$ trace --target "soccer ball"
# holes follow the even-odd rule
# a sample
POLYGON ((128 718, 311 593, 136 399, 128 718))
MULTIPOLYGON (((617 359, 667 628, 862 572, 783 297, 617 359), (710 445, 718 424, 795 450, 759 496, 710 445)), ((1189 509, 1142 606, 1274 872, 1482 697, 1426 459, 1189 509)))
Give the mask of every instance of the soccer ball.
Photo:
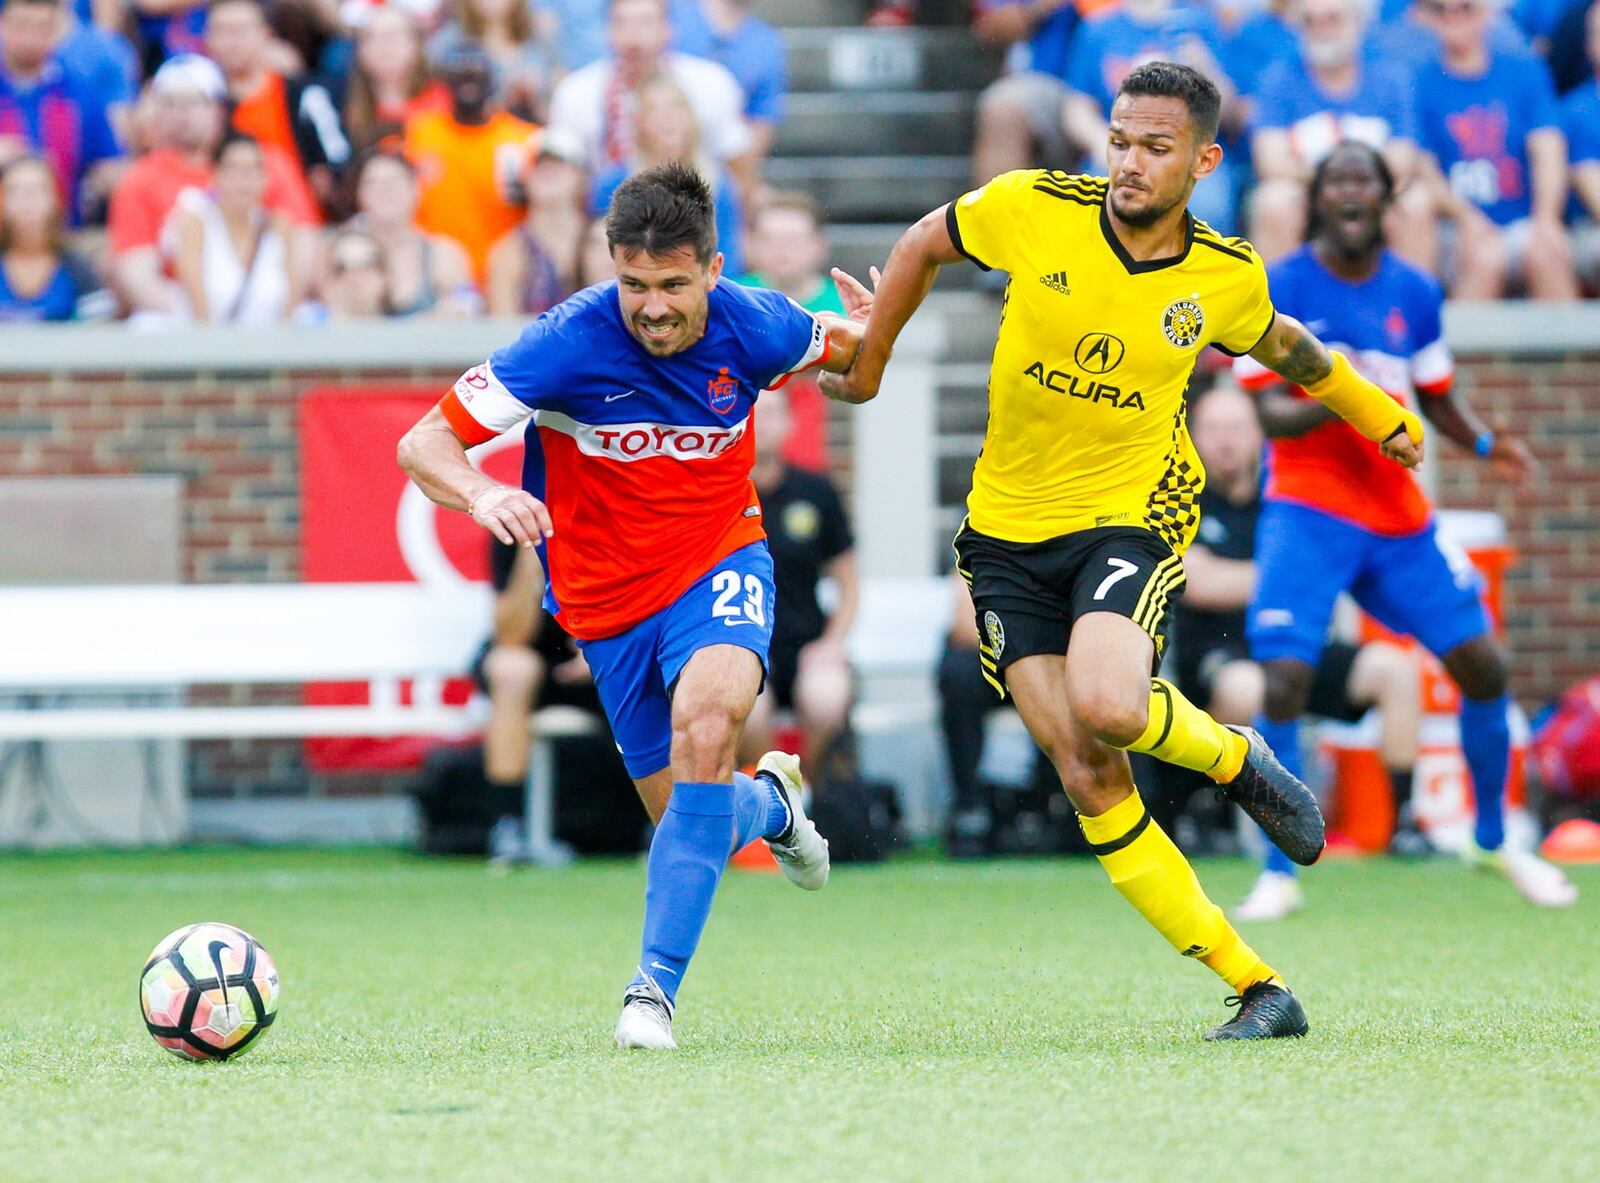
POLYGON ((278 974, 272 959, 251 935, 229 924, 206 922, 186 926, 166 936, 152 952, 142 971, 139 1000, 148 1031, 163 1048, 187 1060, 224 1060, 249 1050, 276 1018, 280 989, 278 974))

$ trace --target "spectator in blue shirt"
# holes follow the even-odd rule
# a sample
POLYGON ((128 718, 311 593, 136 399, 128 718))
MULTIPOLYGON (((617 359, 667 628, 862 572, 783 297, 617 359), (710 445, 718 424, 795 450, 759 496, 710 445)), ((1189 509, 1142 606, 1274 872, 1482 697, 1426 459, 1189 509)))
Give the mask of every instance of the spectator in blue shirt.
POLYGON ((52 170, 41 157, 30 155, 17 158, 0 171, 0 323, 24 321, 62 321, 109 315, 113 303, 96 278, 89 264, 67 251, 61 207, 52 170))
POLYGON ((554 19, 557 54, 562 68, 567 71, 575 71, 605 57, 608 51, 606 34, 609 0, 538 0, 538 7, 550 13, 554 19))
MULTIPOLYGON (((1226 154, 1206 185, 1196 188, 1189 207, 1195 216, 1225 235, 1234 233, 1235 210, 1248 169, 1240 151, 1244 109, 1239 92, 1222 61, 1229 53, 1222 28, 1209 6, 1173 0, 1125 0, 1120 6, 1099 11, 1082 23, 1071 50, 1066 81, 1075 93, 1066 100, 1071 127, 1097 120, 1102 129, 1123 77, 1138 64, 1159 59, 1176 61, 1202 72, 1217 86, 1223 98, 1220 140, 1226 154)), ((1103 145, 1103 135, 1093 141, 1103 145)))
POLYGON ((24 153, 39 154, 51 165, 62 203, 74 224, 87 206, 96 206, 114 182, 114 161, 122 154, 107 115, 107 99, 92 93, 84 83, 69 76, 52 54, 62 18, 61 0, 4 0, 0 12, 0 168, 24 153))
POLYGON ((1228 45, 1227 62, 1233 82, 1248 99, 1252 99, 1265 72, 1278 63, 1298 61, 1300 52, 1299 36, 1284 13, 1288 5, 1284 0, 1276 0, 1258 5, 1248 3, 1236 6, 1214 0, 1214 6, 1223 25, 1228 45))
POLYGON ((1251 150, 1258 185, 1251 199, 1251 242, 1268 263, 1294 250, 1304 235, 1308 178, 1318 163, 1341 141, 1358 141, 1382 152, 1402 192, 1411 179, 1416 161, 1414 118, 1410 80, 1399 67, 1363 55, 1368 8, 1367 0, 1291 0, 1287 13, 1301 41, 1294 59, 1270 65, 1261 77, 1254 99, 1251 150))
POLYGON ((1488 42, 1492 0, 1425 0, 1440 36, 1442 57, 1419 71, 1415 81, 1419 143, 1436 165, 1436 210, 1452 222, 1453 252, 1446 268, 1452 296, 1475 299, 1498 299, 1520 279, 1534 299, 1576 299, 1570 241, 1563 224, 1567 187, 1567 151, 1548 70, 1538 58, 1494 51, 1488 42))
POLYGON ((776 127, 782 122, 787 88, 787 50, 780 33, 773 26, 750 13, 750 0, 673 0, 669 13, 673 29, 673 47, 680 52, 714 61, 728 69, 739 83, 746 97, 745 114, 751 133, 753 150, 762 160, 769 156, 776 127))
MULTIPOLYGON (((1587 217, 1574 228, 1574 251, 1578 272, 1592 292, 1600 293, 1600 77, 1592 76, 1562 99, 1561 110, 1562 125, 1568 138, 1572 185, 1576 204, 1587 217)), ((1589 7, 1585 21, 1585 44, 1589 61, 1600 76, 1600 2, 1589 7)))
POLYGON ((1085 121, 1082 109, 1075 109, 1073 126, 1067 120, 1069 88, 1065 82, 1070 46, 1080 20, 1071 0, 975 0, 973 33, 987 43, 1007 47, 1006 72, 982 92, 978 101, 972 165, 972 184, 980 186, 999 173, 1042 164, 1048 167, 1079 169, 1087 155, 1099 152, 1104 142, 1103 120, 1092 116, 1085 121))

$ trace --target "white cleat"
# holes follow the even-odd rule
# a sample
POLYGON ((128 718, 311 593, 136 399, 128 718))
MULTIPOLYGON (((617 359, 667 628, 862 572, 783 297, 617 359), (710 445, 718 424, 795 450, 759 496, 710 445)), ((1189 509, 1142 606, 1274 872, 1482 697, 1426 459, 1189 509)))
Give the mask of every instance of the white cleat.
POLYGON ((772 780, 783 795, 791 813, 791 823, 785 837, 769 840, 769 846, 776 860, 789 880, 804 890, 813 891, 821 889, 827 883, 830 867, 829 844, 818 832, 814 823, 805 815, 802 802, 803 785, 798 756, 780 751, 772 751, 763 756, 757 766, 758 774, 764 774, 772 780))
POLYGON ((1485 851, 1469 836, 1462 857, 1471 868, 1500 874, 1506 877, 1523 897, 1537 906, 1555 908, 1572 906, 1578 899, 1578 889, 1559 868, 1530 851, 1503 848, 1493 851, 1485 851))
POLYGON ((614 1042, 619 1049, 676 1050, 677 1045, 672 1035, 673 1005, 649 975, 643 975, 643 981, 630 987, 625 995, 625 1005, 614 1033, 614 1042))
POLYGON ((1283 919, 1304 905, 1303 890, 1296 876, 1274 871, 1264 871, 1260 875, 1250 893, 1233 911, 1234 918, 1244 921, 1267 921, 1283 919))

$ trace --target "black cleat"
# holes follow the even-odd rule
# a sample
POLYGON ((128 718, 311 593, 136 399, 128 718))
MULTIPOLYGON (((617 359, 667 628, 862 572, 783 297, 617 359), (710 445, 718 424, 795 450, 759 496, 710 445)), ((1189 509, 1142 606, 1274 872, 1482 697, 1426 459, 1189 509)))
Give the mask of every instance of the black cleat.
POLYGON ((1237 804, 1260 826, 1270 840, 1295 863, 1308 866, 1316 862, 1325 846, 1325 823, 1315 798, 1306 785, 1284 767, 1256 730, 1229 724, 1230 729, 1243 736, 1249 744, 1241 772, 1230 782, 1216 786, 1220 795, 1237 804))
POLYGON ((1246 988, 1242 996, 1237 995, 1226 999, 1227 1005, 1238 1007, 1238 1013, 1225 1023, 1206 1032, 1203 1037, 1206 1041, 1223 1041, 1302 1037, 1309 1031, 1308 1022, 1301 1004, 1286 987, 1270 982, 1259 982, 1246 988))

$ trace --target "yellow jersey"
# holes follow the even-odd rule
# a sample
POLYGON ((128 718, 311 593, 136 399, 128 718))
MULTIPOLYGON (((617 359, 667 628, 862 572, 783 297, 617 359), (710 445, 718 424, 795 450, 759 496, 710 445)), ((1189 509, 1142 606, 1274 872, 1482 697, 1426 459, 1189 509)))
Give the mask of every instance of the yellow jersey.
POLYGON ((1017 542, 1036 542, 1095 527, 1121 525, 1152 528, 1181 553, 1195 534, 1204 471, 1186 430, 1184 393, 1198 356, 1208 344, 1236 356, 1255 348, 1275 319, 1264 267, 1252 247, 1240 238, 1224 238, 1189 214, 1184 251, 1171 258, 1135 261, 1115 236, 1105 210, 1107 179, 1047 170, 1023 170, 1002 174, 950 204, 946 218, 951 239, 961 252, 984 269, 1002 269, 1010 274, 990 374, 988 423, 968 502, 971 526, 986 535, 1017 542))

